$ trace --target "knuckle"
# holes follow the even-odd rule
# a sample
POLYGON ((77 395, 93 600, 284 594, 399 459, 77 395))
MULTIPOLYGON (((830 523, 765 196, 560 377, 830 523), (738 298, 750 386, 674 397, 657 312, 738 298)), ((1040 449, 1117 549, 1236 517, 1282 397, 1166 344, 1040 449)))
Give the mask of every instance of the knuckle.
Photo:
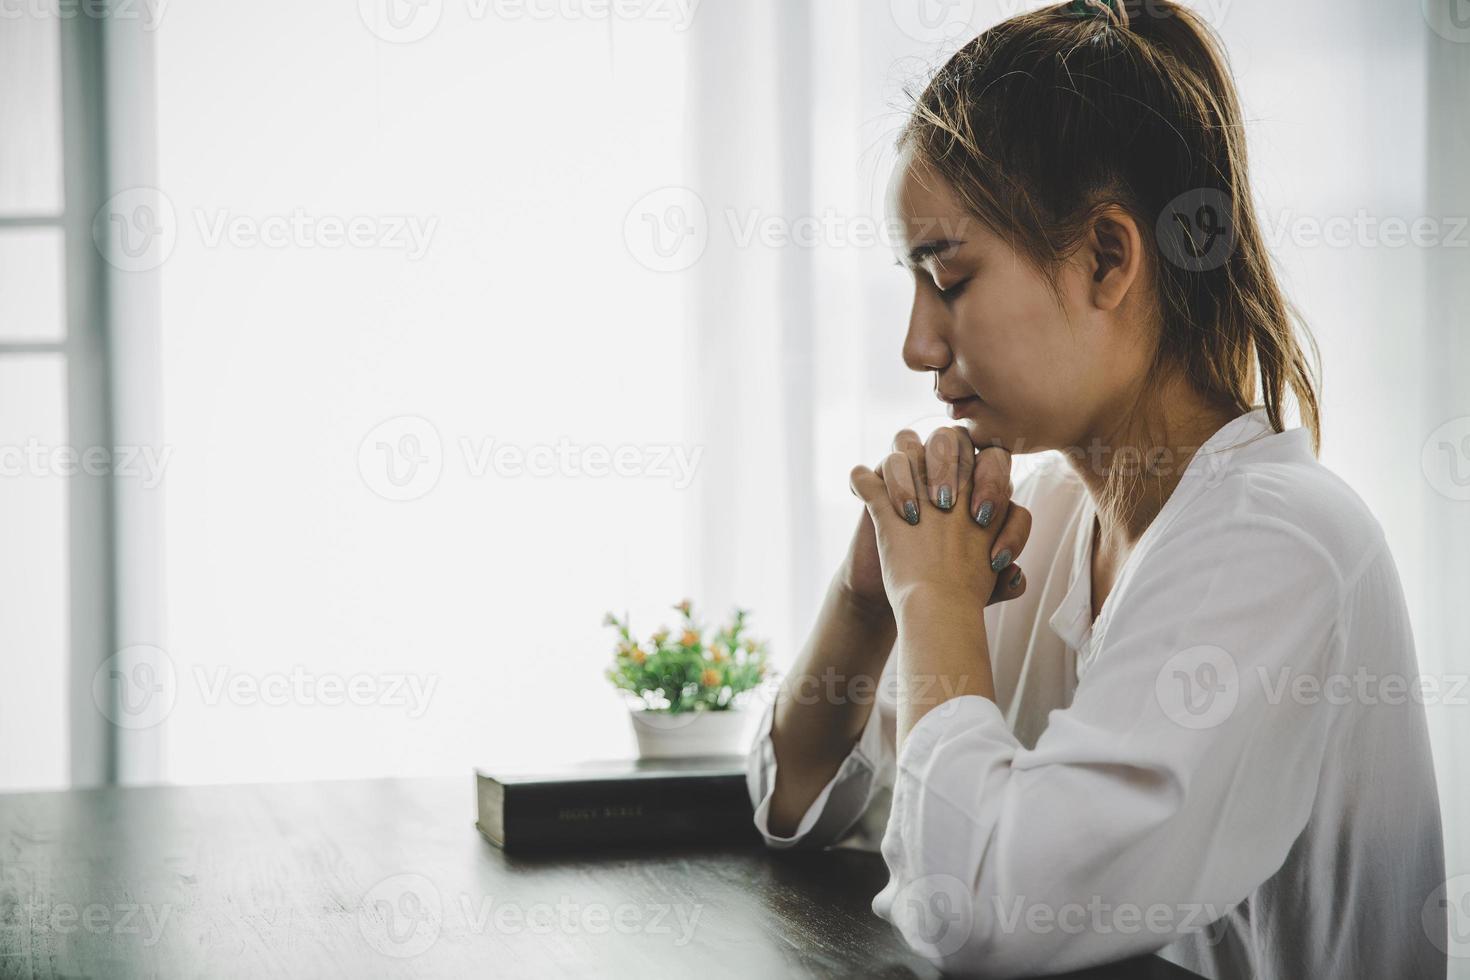
POLYGON ((980 458, 987 460, 988 464, 996 466, 1001 471, 1009 472, 1011 465, 1011 454, 1001 446, 991 445, 984 445, 977 448, 980 458))
POLYGON ((1007 499, 1011 496, 1009 479, 1006 471, 998 467, 991 454, 983 453, 977 457, 974 481, 977 487, 983 487, 988 492, 998 497, 1003 497, 1007 499))
POLYGON ((1032 528, 1033 516, 1027 507, 1013 503, 1011 507, 1012 520, 1016 523, 1018 534, 1024 539, 1028 538, 1032 528))
POLYGON ((1005 495, 1001 492, 1002 484, 993 475, 977 469, 974 478, 974 483, 977 493, 982 495, 982 499, 989 499, 998 506, 1005 495))
POLYGON ((930 453, 941 453, 951 456, 955 455, 958 448, 958 443, 955 437, 953 430, 947 427, 942 427, 931 433, 926 448, 930 453))

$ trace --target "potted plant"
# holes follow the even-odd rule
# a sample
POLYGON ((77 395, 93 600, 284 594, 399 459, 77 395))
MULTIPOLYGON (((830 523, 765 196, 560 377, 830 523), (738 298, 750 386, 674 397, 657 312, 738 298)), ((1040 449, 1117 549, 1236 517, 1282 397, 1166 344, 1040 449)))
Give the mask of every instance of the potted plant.
POLYGON ((747 693, 760 685, 767 675, 765 643, 745 635, 747 611, 736 608, 729 623, 711 632, 696 621, 689 599, 674 607, 682 617, 677 631, 662 627, 642 642, 633 635, 628 621, 607 613, 604 624, 617 630, 619 638, 612 663, 605 675, 627 698, 641 758, 654 758, 733 753, 741 750, 746 713, 740 709, 747 693))

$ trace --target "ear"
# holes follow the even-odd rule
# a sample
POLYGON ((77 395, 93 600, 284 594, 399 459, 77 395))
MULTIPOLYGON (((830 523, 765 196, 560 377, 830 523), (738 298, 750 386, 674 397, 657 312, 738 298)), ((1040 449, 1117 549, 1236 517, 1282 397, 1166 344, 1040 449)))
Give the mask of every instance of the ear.
POLYGON ((1134 218, 1119 206, 1105 209, 1093 219, 1083 246, 1091 278, 1090 293, 1093 304, 1100 310, 1111 311, 1120 306, 1130 289, 1139 278, 1143 262, 1143 240, 1134 218))

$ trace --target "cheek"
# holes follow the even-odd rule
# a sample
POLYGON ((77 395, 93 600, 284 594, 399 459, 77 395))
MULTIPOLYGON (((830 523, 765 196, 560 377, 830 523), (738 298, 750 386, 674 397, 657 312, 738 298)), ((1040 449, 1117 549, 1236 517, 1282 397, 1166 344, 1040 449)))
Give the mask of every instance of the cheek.
POLYGON ((997 275, 964 304, 956 334, 956 352, 968 376, 989 400, 1002 398, 1007 394, 1030 403, 1030 393, 1055 391, 1058 383, 1073 375, 1078 352, 1072 330, 1047 286, 1028 274, 997 275))

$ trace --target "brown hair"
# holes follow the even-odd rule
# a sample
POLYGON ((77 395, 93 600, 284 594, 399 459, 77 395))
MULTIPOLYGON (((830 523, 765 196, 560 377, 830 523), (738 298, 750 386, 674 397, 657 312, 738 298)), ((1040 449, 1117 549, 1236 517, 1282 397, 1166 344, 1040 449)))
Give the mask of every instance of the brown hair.
POLYGON ((1081 0, 1028 12, 1000 23, 969 42, 940 69, 918 97, 900 139, 952 185, 967 208, 1052 279, 1058 266, 1081 242, 1093 218, 1110 206, 1121 206, 1138 221, 1156 284, 1161 332, 1145 387, 1176 370, 1210 402, 1242 412, 1252 409, 1258 381, 1272 429, 1283 432, 1283 399, 1290 388, 1303 423, 1311 432, 1314 452, 1321 450, 1317 377, 1293 331, 1297 321, 1319 366, 1320 356, 1310 333, 1278 285, 1251 201, 1242 114, 1223 50, 1206 25, 1191 11, 1167 0, 1081 0))

